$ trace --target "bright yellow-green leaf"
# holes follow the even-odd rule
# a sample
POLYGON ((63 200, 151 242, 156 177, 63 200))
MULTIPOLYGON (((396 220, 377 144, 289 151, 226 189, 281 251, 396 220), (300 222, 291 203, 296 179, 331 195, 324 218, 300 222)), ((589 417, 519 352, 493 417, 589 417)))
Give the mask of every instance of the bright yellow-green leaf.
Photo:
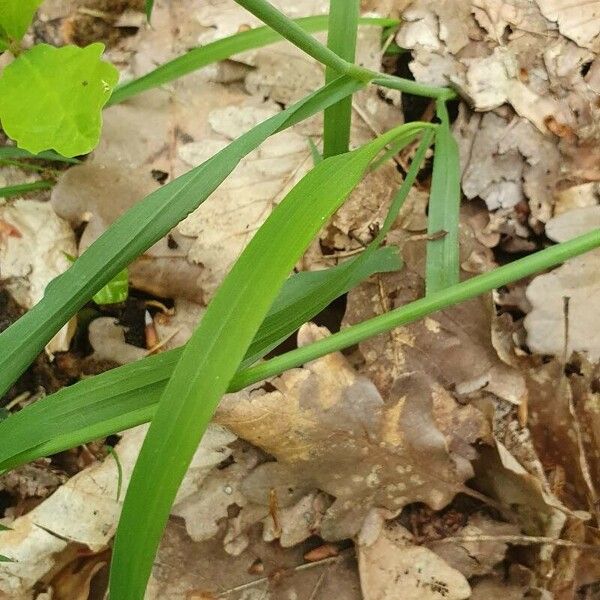
POLYGON ((123 302, 127 299, 129 290, 128 287, 128 270, 124 269, 97 293, 94 295, 93 300, 96 304, 101 305, 114 304, 123 302))
MULTIPOLYGON (((0 37, 6 38, 6 42, 19 43, 27 30, 39 5, 41 4, 43 0, 0 0, 0 37)), ((2 40, 0 40, 0 49, 3 47, 2 40)))
POLYGON ((5 68, 0 79, 0 121, 5 132, 17 142, 18 146, 36 154, 45 150, 53 149, 65 157, 71 157, 90 152, 98 143, 102 123, 101 110, 110 97, 112 90, 118 79, 118 73, 115 67, 100 59, 105 46, 97 42, 84 48, 73 46, 57 48, 42 43, 20 55, 15 61, 5 68))

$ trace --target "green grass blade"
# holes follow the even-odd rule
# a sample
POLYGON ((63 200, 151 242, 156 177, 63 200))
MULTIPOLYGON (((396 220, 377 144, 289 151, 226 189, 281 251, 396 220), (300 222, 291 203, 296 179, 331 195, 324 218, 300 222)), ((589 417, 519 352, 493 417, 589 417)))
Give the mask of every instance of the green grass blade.
POLYGON ((10 186, 0 187, 0 197, 10 197, 28 193, 34 191, 49 189, 54 186, 53 181, 43 180, 34 182, 14 185, 10 186))
MULTIPOLYGON (((0 470, 7 470, 29 461, 58 452, 77 445, 150 420, 161 392, 179 357, 180 349, 128 365, 64 389, 11 416, 10 425, 0 426, 0 437, 5 442, 0 448, 0 470)), ((400 267, 394 248, 378 249, 394 222, 402 205, 416 178, 435 129, 425 126, 423 138, 403 184, 394 198, 391 207, 378 235, 365 252, 350 261, 324 271, 300 273, 288 279, 247 352, 242 367, 251 365, 335 299, 375 272, 396 270, 400 267)), ((416 126, 407 126, 401 138, 406 145, 415 137, 416 126)))
MULTIPOLYGON (((149 421, 152 417, 165 384, 175 365, 181 351, 177 350, 151 357, 137 363, 121 367, 79 383, 41 400, 10 417, 10 428, 0 421, 0 436, 6 445, 0 447, 0 470, 10 469, 30 461, 149 421)), ((600 247, 600 231, 596 230, 565 243, 557 245, 484 274, 472 278, 457 285, 345 330, 317 343, 270 360, 260 365, 241 369, 231 383, 228 391, 233 392, 335 351, 344 349, 380 333, 417 321, 429 315, 503 286, 551 268, 569 259, 600 247)))
POLYGON ((148 22, 149 21, 151 20, 154 4, 154 0, 146 0, 145 5, 145 11, 148 22))
POLYGON ((272 135, 311 116, 359 89, 362 84, 344 76, 333 82, 247 132, 206 162, 149 195, 124 214, 99 238, 87 249, 65 273, 50 282, 42 300, 15 323, 0 334, 0 395, 4 393, 35 358, 45 345, 66 322, 79 311, 88 300, 138 256, 159 240, 209 196, 235 168, 241 159, 272 135))
POLYGON ((264 23, 276 31, 283 37, 327 67, 332 69, 340 75, 351 75, 367 82, 373 77, 369 72, 348 62, 307 33, 293 20, 288 17, 265 0, 236 0, 236 2, 254 15, 264 23))
POLYGON ((62 162, 72 164, 79 164, 81 161, 75 158, 70 158, 64 157, 53 151, 45 151, 38 154, 33 154, 25 150, 11 146, 0 146, 0 160, 9 159, 33 159, 49 161, 62 162))
MULTIPOLYGON (((360 12, 360 0, 330 0, 330 14, 328 36, 328 48, 345 60, 353 63, 355 59, 359 16, 360 12)), ((323 154, 325 158, 347 152, 349 148, 352 110, 352 97, 348 97, 327 109, 324 114, 324 150, 323 154)), ((337 76, 337 72, 329 66, 326 70, 326 82, 331 81, 337 76)))
POLYGON ((355 152, 326 159, 311 171, 294 187, 274 210, 252 239, 219 288, 192 337, 187 344, 162 395, 131 477, 114 543, 110 583, 110 597, 142 600, 155 556, 174 498, 194 453, 221 397, 226 391, 250 344, 290 271, 322 226, 359 182, 372 160, 401 130, 395 129, 355 152))
MULTIPOLYGON (((263 47, 281 40, 283 36, 266 26, 239 33, 191 50, 185 54, 162 65, 145 75, 136 79, 118 86, 113 93, 107 105, 116 104, 147 90, 155 88, 212 64, 229 58, 242 52, 263 47)), ((328 15, 302 18, 295 20, 299 27, 308 33, 328 30, 328 15)), ((360 19, 360 24, 367 26, 385 27, 395 24, 396 20, 372 17, 360 19)))
POLYGON ((372 337, 398 327, 418 321, 429 315, 461 303, 485 293, 551 268, 569 259, 600 247, 600 228, 566 242, 559 244, 434 293, 416 301, 343 330, 308 346, 300 348, 241 371, 231 382, 229 391, 237 391, 257 382, 279 374, 289 369, 300 366, 327 354, 350 347, 372 337))
POLYGON ((458 283, 460 271, 459 244, 459 226, 461 191, 460 184, 460 164, 458 147, 451 132, 448 114, 444 101, 438 101, 438 115, 441 121, 436 137, 434 161, 428 216, 428 234, 426 272, 426 294, 433 293, 458 283))
MULTIPOLYGON (((82 381, 47 397, 10 416, 7 423, 0 422, 0 471, 8 470, 35 459, 53 454, 134 426, 150 420, 160 396, 181 354, 181 348, 163 353, 82 381)), ((383 248, 365 258, 361 256, 335 267, 321 271, 299 273, 288 279, 253 341, 242 364, 247 367, 266 355, 268 351, 321 311, 324 307, 374 273, 398 270, 402 266, 395 248, 383 248)))

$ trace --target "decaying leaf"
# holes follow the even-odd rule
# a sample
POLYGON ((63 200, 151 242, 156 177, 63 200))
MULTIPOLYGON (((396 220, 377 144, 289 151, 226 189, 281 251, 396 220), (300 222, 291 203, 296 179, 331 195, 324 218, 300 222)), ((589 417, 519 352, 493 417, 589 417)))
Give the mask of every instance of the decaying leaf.
MULTIPOLYGON (((25 308, 31 308, 42 298, 47 284, 53 279, 68 269, 70 265, 66 255, 76 254, 75 236, 67 222, 56 216, 49 203, 19 199, 0 204, 0 222, 5 224, 5 228, 0 230, 0 278, 5 281, 5 285, 17 302, 25 308), (9 233, 6 226, 11 228, 9 233)), ((46 347, 49 353, 68 350, 73 327, 67 323, 46 347)))
MULTIPOLYGON (((391 332, 363 342, 358 346, 365 361, 363 373, 367 374, 385 397, 393 388, 397 377, 409 372, 419 372, 430 381, 432 387, 440 387, 458 395, 465 395, 484 389, 518 405, 526 392, 522 375, 501 361, 491 341, 491 303, 489 299, 480 298, 462 304, 405 327, 398 328, 391 332)), ((424 264, 424 244, 419 241, 407 243, 403 252, 407 267, 400 273, 382 275, 359 286, 350 293, 345 323, 351 325, 396 308, 424 295, 424 282, 421 276, 424 264)), ((479 421, 471 408, 458 409, 451 398, 449 406, 454 406, 454 418, 460 420, 447 429, 442 425, 444 431, 451 435, 461 421, 472 426, 479 421)), ((482 252, 481 244, 465 234, 462 255, 466 261, 473 253, 482 252)))
POLYGON ((370 545, 359 546, 358 550, 361 585, 365 600, 387 600, 393 598, 402 598, 408 600, 440 600, 444 599, 461 600, 471 597, 471 590, 466 578, 458 571, 450 566, 434 552, 424 547, 415 546, 411 542, 412 535, 401 525, 395 524, 385 528, 378 539, 370 545))
POLYGON ((224 551, 222 539, 218 538, 200 542, 191 541, 181 524, 172 519, 166 530, 146 596, 147 600, 213 600, 220 597, 236 600, 327 600, 334 598, 341 600, 361 600, 360 586, 353 554, 348 552, 319 562, 304 564, 303 555, 314 547, 314 542, 299 545, 293 548, 282 550, 278 545, 264 542, 261 538, 260 527, 253 527, 249 533, 248 551, 238 556, 231 556, 224 551), (260 565, 261 574, 255 572, 255 564, 260 565))
MULTIPOLYGON (((240 436, 277 458, 277 463, 267 463, 254 470, 244 482, 242 490, 246 497, 256 503, 268 505, 270 490, 275 490, 279 506, 288 506, 313 489, 320 489, 335 497, 337 501, 327 510, 321 525, 321 536, 330 540, 344 539, 358 533, 365 518, 373 507, 384 509, 393 514, 410 502, 423 501, 435 508, 441 508, 451 500, 471 473, 469 461, 459 454, 481 434, 478 428, 460 431, 466 435, 456 445, 458 452, 450 451, 445 437, 438 427, 436 420, 460 418, 441 412, 445 403, 444 390, 437 388, 419 372, 409 370, 399 379, 385 402, 371 381, 355 372, 341 355, 332 355, 287 373, 271 382, 276 389, 271 392, 260 389, 225 396, 215 419, 240 436)), ((305 326, 300 333, 301 343, 306 343, 323 335, 315 326, 305 326)))
POLYGON ((558 0, 536 0, 544 16, 550 20, 556 21, 560 32, 582 46, 598 50, 598 36, 600 32, 600 2, 593 0, 587 2, 574 4, 562 2, 558 0))
MULTIPOLYGON (((24 596, 54 565, 53 555, 66 548, 69 543, 83 544, 94 551, 102 550, 107 546, 115 531, 125 491, 147 428, 140 427, 126 433, 115 449, 122 469, 122 484, 121 497, 117 498, 119 479, 116 460, 112 456, 78 473, 46 500, 25 515, 10 523, 11 530, 1 532, 0 538, 0 554, 7 556, 16 562, 0 564, 0 591, 12 598, 24 596)), ((219 426, 210 426, 193 460, 179 492, 178 502, 195 491, 209 472, 230 455, 229 445, 236 437, 219 426)))

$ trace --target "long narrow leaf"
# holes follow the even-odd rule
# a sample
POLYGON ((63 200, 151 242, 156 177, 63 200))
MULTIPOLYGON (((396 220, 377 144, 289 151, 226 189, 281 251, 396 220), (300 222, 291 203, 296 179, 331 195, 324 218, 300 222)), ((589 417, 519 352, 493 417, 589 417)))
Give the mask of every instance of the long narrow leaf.
MULTIPOLYGON (((54 394, 10 417, 11 427, 4 427, 0 422, 0 436, 7 446, 0 446, 0 470, 9 469, 34 459, 149 421, 152 417, 165 384, 177 360, 179 351, 171 351, 100 375, 54 394), (48 437, 44 438, 46 426, 50 429, 48 437)), ((600 247, 600 230, 596 230, 473 278, 387 313, 346 329, 314 344, 288 353, 256 366, 241 369, 230 384, 229 391, 233 392, 335 351, 342 350, 378 334, 419 320, 432 314, 518 280, 546 270, 574 257, 600 247)))
MULTIPOLYGON (((0 422, 0 471, 8 470, 35 459, 53 454, 148 421, 181 353, 181 348, 163 353, 82 381, 47 397, 10 416, 5 422, 0 422)), ((315 272, 302 272, 288 279, 253 341, 243 362, 243 366, 249 366, 262 357, 272 348, 321 311, 324 307, 373 273, 399 270, 401 264, 395 248, 384 248, 367 257, 360 256, 360 264, 354 259, 333 268, 315 272)))
MULTIPOLYGON (((0 428, 0 437, 5 443, 0 448, 0 470, 7 470, 29 461, 67 449, 95 438, 99 438, 150 420, 159 397, 179 357, 180 350, 175 350, 112 371, 61 390, 12 416, 10 422, 0 428)), ((337 267, 318 272, 299 273, 288 280, 269 312, 246 355, 241 367, 251 365, 337 297, 350 289, 372 273, 399 269, 394 249, 378 249, 394 222, 414 182, 435 130, 425 129, 422 140, 404 182, 393 200, 387 216, 376 238, 360 256, 337 267)), ((405 145, 412 140, 412 128, 408 127, 403 137, 405 145)))
MULTIPOLYGON (((162 65, 145 75, 116 87, 107 105, 117 104, 144 91, 158 87, 209 65, 229 58, 247 50, 256 49, 280 41, 283 37, 269 27, 260 27, 232 35, 192 50, 162 65)), ((328 15, 298 18, 294 21, 307 33, 323 31, 328 28, 328 15)), ((360 24, 367 26, 386 27, 395 25, 397 21, 390 19, 367 17, 360 20, 360 24)))
MULTIPOLYGON (((360 0, 330 0, 330 15, 328 35, 328 48, 347 61, 354 62, 355 58, 360 7, 360 0)), ((324 158, 347 152, 349 148, 352 107, 352 97, 348 97, 327 109, 324 114, 324 158)), ((336 78, 337 72, 328 66, 326 70, 326 81, 330 81, 336 78)))
POLYGON ((49 189, 53 186, 53 182, 44 180, 35 182, 12 185, 13 186, 0 187, 0 197, 10 197, 40 190, 49 189))
POLYGON ((355 152, 329 158, 318 165, 303 178, 274 210, 252 239, 214 296, 199 326, 186 346, 163 393, 132 474, 115 539, 110 581, 110 597, 142 600, 156 551, 176 493, 195 451, 221 397, 225 393, 251 342, 291 269, 322 226, 359 182, 374 157, 401 132, 401 128, 391 131, 355 152))
POLYGON ((206 162, 149 195, 124 214, 99 238, 89 247, 67 271, 49 284, 42 300, 19 320, 0 334, 0 395, 6 391, 62 326, 97 292, 138 256, 159 240, 209 196, 231 172, 243 157, 260 145, 268 137, 324 109, 360 88, 362 84, 344 76, 249 131, 206 162))
POLYGON ((459 249, 459 225, 461 192, 460 183, 460 166, 458 146, 451 132, 447 109, 444 101, 438 101, 438 115, 441 121, 436 137, 435 151, 428 217, 428 235, 426 269, 426 294, 433 293, 458 283, 460 270, 459 249))

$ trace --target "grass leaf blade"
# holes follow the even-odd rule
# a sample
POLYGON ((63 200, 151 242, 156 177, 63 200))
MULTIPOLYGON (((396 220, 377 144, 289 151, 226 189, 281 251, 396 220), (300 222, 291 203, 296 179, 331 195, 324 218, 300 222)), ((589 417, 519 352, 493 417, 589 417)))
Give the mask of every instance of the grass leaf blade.
POLYGON ((43 180, 34 182, 21 184, 17 184, 10 186, 0 187, 0 197, 11 197, 36 191, 49 189, 53 187, 53 182, 48 180, 43 180))
MULTIPOLYGON (((137 425, 150 420, 160 396, 181 354, 181 349, 176 349, 126 365, 62 389, 10 416, 6 423, 0 422, 0 471, 10 469, 40 457, 47 456, 137 425)), ((248 350, 243 365, 251 365, 335 299, 374 273, 398 270, 401 266, 396 248, 382 248, 357 265, 357 258, 324 271, 298 273, 288 279, 248 350)))
POLYGON ((437 101, 438 112, 441 122, 436 135, 434 162, 428 216, 428 235, 426 269, 426 294, 433 293, 458 283, 460 271, 459 244, 459 226, 461 193, 460 182, 460 166, 458 146, 452 134, 447 110, 444 100, 437 101))
MULTIPOLYGON (((330 12, 328 36, 328 48, 347 61, 353 63, 355 59, 359 16, 360 12, 360 0, 330 0, 330 12)), ((349 148, 352 111, 352 97, 347 97, 324 111, 324 149, 323 154, 325 158, 346 152, 349 148)), ((337 76, 337 72, 329 66, 326 70, 326 82, 331 81, 337 76)))
POLYGON ((65 273, 50 282, 42 300, 15 323, 0 334, 0 394, 4 393, 35 358, 53 336, 88 300, 138 256, 155 243, 208 197, 233 170, 241 159, 272 135, 320 111, 359 89, 363 84, 344 76, 329 84, 292 106, 250 130, 206 162, 149 195, 124 214, 99 238, 89 247, 65 273))
POLYGON ((143 599, 153 561, 173 500, 194 453, 221 397, 225 393, 251 342, 288 274, 322 226, 359 182, 371 161, 384 146, 400 132, 396 128, 355 152, 329 158, 318 165, 297 184, 274 210, 252 239, 214 296, 199 326, 186 346, 164 391, 132 474, 115 540, 110 583, 110 596, 135 600, 143 599))

